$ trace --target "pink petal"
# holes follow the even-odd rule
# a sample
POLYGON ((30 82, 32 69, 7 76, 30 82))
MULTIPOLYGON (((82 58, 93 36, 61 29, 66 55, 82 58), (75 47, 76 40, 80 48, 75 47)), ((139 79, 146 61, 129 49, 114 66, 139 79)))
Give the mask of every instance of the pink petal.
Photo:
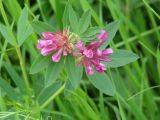
POLYGON ((81 41, 80 41, 74 46, 77 48, 82 51, 84 48, 84 43, 81 41))
POLYGON ((42 49, 44 47, 42 45, 38 43, 37 46, 38 49, 42 49))
POLYGON ((59 51, 55 53, 52 57, 52 61, 56 62, 60 62, 59 61, 61 57, 62 49, 59 49, 61 50, 57 50, 59 51))
POLYGON ((39 44, 44 47, 47 46, 48 46, 53 44, 52 40, 38 40, 38 44, 39 44))
POLYGON ((108 48, 102 51, 103 56, 104 55, 109 55, 113 53, 113 49, 112 48, 108 48))
POLYGON ((87 49, 90 49, 95 50, 99 48, 99 47, 105 42, 101 40, 97 41, 94 41, 90 43, 87 47, 87 49))
POLYGON ((58 40, 59 39, 53 38, 51 39, 54 44, 58 44, 58 40))
POLYGON ((104 64, 100 63, 99 65, 95 66, 97 72, 101 73, 105 72, 103 71, 106 70, 106 68, 104 64))
POLYGON ((102 55, 102 51, 98 49, 96 52, 96 55, 101 56, 102 55))
POLYGON ((54 37, 54 33, 52 32, 42 32, 43 37, 46 39, 52 39, 54 37))
POLYGON ((67 50, 65 48, 63 51, 63 55, 66 56, 68 55, 67 50))
POLYGON ((41 49, 41 53, 44 57, 45 56, 49 54, 55 50, 57 49, 56 45, 55 47, 45 47, 41 49))
POLYGON ((97 58, 93 59, 92 58, 91 63, 95 66, 96 66, 100 64, 100 63, 99 59, 95 59, 97 58))
POLYGON ((100 40, 105 41, 107 39, 108 35, 108 34, 105 30, 101 30, 99 35, 96 37, 100 40))
POLYGON ((101 57, 98 59, 101 61, 108 62, 109 62, 113 61, 109 58, 105 56, 101 57))
POLYGON ((101 46, 99 46, 99 42, 98 41, 94 41, 90 43, 87 47, 87 49, 97 49, 101 46))
POLYGON ((94 51, 90 50, 85 49, 83 52, 84 55, 89 58, 92 58, 94 53, 92 52, 94 51))
POLYGON ((92 75, 93 74, 93 70, 91 65, 88 63, 85 64, 86 69, 86 73, 89 75, 92 75))

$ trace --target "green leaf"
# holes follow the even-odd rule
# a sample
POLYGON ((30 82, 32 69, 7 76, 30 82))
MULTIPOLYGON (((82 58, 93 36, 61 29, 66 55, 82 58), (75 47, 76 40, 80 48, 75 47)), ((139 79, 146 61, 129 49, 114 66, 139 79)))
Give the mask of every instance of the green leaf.
POLYGON ((0 87, 5 91, 8 96, 9 97, 14 100, 17 100, 18 95, 15 90, 11 87, 9 83, 7 83, 4 79, 0 77, 0 87))
POLYGON ((36 33, 40 35, 41 35, 41 33, 45 31, 46 32, 55 32, 56 31, 55 28, 54 28, 49 24, 44 22, 38 21, 33 21, 31 24, 31 25, 36 33))
POLYGON ((45 104, 45 100, 46 102, 57 90, 61 87, 62 83, 61 81, 57 81, 53 83, 49 86, 44 88, 41 92, 37 98, 38 101, 41 106, 44 102, 45 104))
POLYGON ((77 26, 78 24, 78 19, 76 13, 73 9, 72 6, 69 6, 69 17, 70 25, 73 31, 73 32, 77 32, 78 28, 77 26))
POLYGON ((65 85, 64 94, 65 96, 69 96, 73 93, 70 91, 74 91, 75 89, 72 84, 70 80, 67 80, 66 84, 65 85))
POLYGON ((56 0, 49 0, 52 7, 55 13, 56 19, 57 22, 61 30, 63 26, 62 22, 62 18, 63 14, 62 13, 63 7, 59 0, 58 1, 56 0))
POLYGON ((67 56, 66 63, 66 68, 68 77, 68 81, 66 83, 66 87, 65 85, 66 94, 65 92, 66 96, 68 94, 67 91, 68 90, 72 90, 72 91, 76 89, 78 86, 82 77, 83 69, 83 67, 78 67, 75 65, 75 61, 73 57, 71 56, 67 56))
POLYGON ((89 76, 88 77, 91 83, 98 89, 102 92, 108 95, 113 96, 114 94, 114 88, 112 83, 110 79, 106 73, 99 74, 99 73, 95 71, 93 75, 89 76))
POLYGON ((4 6, 8 9, 6 9, 12 17, 13 21, 17 21, 15 22, 17 23, 22 10, 21 11, 21 7, 18 1, 16 0, 6 0, 2 2, 6 5, 4 6))
POLYGON ((39 55, 34 61, 30 69, 30 74, 34 74, 40 71, 46 67, 52 62, 50 57, 46 56, 39 55))
POLYGON ((96 35, 92 35, 94 36, 86 37, 81 37, 81 41, 82 40, 85 42, 94 42, 92 41, 96 39, 96 35))
POLYGON ((6 40, 12 45, 15 45, 13 43, 12 34, 10 28, 9 28, 2 24, 0 24, 0 31, 3 36, 5 39, 6 40))
POLYGON ((32 84, 32 88, 34 92, 35 96, 38 96, 44 87, 45 85, 44 86, 44 81, 45 81, 43 76, 45 75, 42 74, 36 74, 31 76, 32 84))
POLYGON ((119 21, 116 21, 112 22, 106 25, 105 28, 105 29, 108 33, 108 38, 106 42, 102 45, 102 48, 106 48, 108 44, 112 41, 118 29, 119 25, 119 21))
POLYGON ((26 89, 25 84, 22 79, 15 70, 10 64, 5 63, 4 65, 9 74, 14 82, 23 94, 24 92, 25 94, 25 87, 26 89))
POLYGON ((87 29, 84 33, 80 35, 80 38, 85 42, 90 41, 95 39, 97 34, 100 33, 100 29, 97 25, 96 27, 91 27, 87 29))
POLYGON ((135 61, 139 58, 138 55, 135 54, 129 51, 125 50, 115 50, 113 51, 115 52, 108 57, 112 59, 112 61, 110 62, 105 62, 107 68, 108 67, 113 68, 122 66, 130 63, 135 61))
POLYGON ((32 25, 27 25, 26 30, 24 32, 23 36, 19 39, 18 40, 18 44, 21 46, 26 39, 27 41, 27 39, 31 34, 33 31, 32 27, 30 26, 32 25))
POLYGON ((48 86, 54 82, 55 82, 63 66, 64 59, 62 59, 57 63, 50 63, 50 64, 47 69, 45 77, 45 86, 48 86))
POLYGON ((84 37, 90 37, 95 35, 99 33, 100 33, 100 28, 97 26, 93 27, 91 27, 86 30, 81 36, 84 37))
POLYGON ((21 15, 18 21, 17 36, 18 44, 21 46, 25 40, 29 37, 30 34, 31 36, 32 30, 33 32, 32 28, 28 23, 28 11, 26 7, 22 10, 22 11, 21 15))
POLYGON ((63 28, 65 28, 69 26, 69 8, 70 6, 69 1, 68 3, 65 7, 65 9, 63 15, 63 19, 62 17, 63 21, 63 28))
POLYGON ((83 10, 85 11, 90 9, 91 11, 91 13, 96 23, 101 27, 103 26, 103 25, 95 11, 91 6, 88 0, 80 0, 80 4, 81 4, 83 10))
POLYGON ((89 26, 91 19, 91 11, 89 10, 85 12, 80 19, 78 27, 78 33, 81 34, 85 32, 89 26))

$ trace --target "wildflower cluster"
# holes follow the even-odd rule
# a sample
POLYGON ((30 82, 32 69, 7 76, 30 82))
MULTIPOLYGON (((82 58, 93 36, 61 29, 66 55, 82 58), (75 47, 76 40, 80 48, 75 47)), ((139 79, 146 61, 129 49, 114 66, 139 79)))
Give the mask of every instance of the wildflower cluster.
POLYGON ((106 68, 104 64, 101 62, 110 62, 111 60, 109 57, 109 55, 113 53, 113 52, 112 48, 109 48, 102 50, 99 49, 102 44, 106 41, 108 37, 108 33, 104 30, 101 30, 98 36, 97 35, 97 40, 92 42, 87 46, 84 45, 83 41, 81 41, 79 37, 75 34, 70 32, 70 31, 66 29, 62 32, 58 32, 57 34, 52 32, 43 32, 42 34, 44 38, 45 39, 42 39, 38 40, 37 48, 38 48, 43 56, 46 56, 52 53, 52 61, 55 62, 59 62, 61 58, 62 54, 63 56, 67 56, 69 54, 70 54, 77 59, 77 65, 79 66, 84 65, 86 70, 86 72, 88 75, 92 75, 93 73, 93 66, 97 72, 102 73, 107 69, 106 68))

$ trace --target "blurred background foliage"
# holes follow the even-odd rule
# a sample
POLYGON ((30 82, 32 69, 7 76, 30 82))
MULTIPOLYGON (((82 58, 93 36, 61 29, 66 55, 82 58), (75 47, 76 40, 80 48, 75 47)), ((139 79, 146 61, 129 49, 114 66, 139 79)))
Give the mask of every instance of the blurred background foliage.
MULTIPOLYGON (((104 23, 120 20, 119 29, 114 40, 111 44, 111 47, 121 49, 127 49, 134 52, 140 56, 139 60, 126 66, 113 69, 106 71, 114 82, 116 89, 114 98, 103 94, 93 87, 87 79, 82 79, 79 88, 69 97, 64 97, 63 93, 58 96, 50 103, 49 107, 41 110, 34 100, 36 96, 40 93, 44 86, 44 78, 45 70, 37 74, 33 75, 29 74, 29 70, 33 61, 39 53, 36 48, 37 39, 40 37, 33 31, 22 46, 20 48, 11 46, 0 34, 0 77, 2 77, 4 82, 0 82, 1 85, 0 90, 0 119, 36 119, 47 119, 48 115, 51 119, 62 120, 108 120, 159 120, 160 116, 160 46, 160 0, 70 0, 70 2, 76 12, 80 15, 87 9, 91 9, 92 15, 92 21, 91 26, 96 26, 103 27, 104 23), (19 81, 23 80, 22 73, 19 63, 19 58, 17 54, 17 50, 21 52, 22 58, 28 78, 33 88, 28 94, 34 95, 28 100, 27 96, 23 96, 24 98, 17 98, 19 93, 19 89, 24 89, 20 85, 24 83, 15 84, 15 81, 19 80, 19 81), (11 89, 10 96, 17 101, 14 101, 7 96, 6 96, 4 89, 11 89), (7 88, 6 84, 10 86, 12 88, 7 88), (20 103, 20 99, 24 101, 20 103)), ((23 8, 26 6, 29 12, 29 25, 37 15, 39 20, 48 23, 53 27, 57 29, 62 29, 62 19, 65 6, 67 4, 68 0, 0 0, 3 5, 8 23, 4 19, 2 11, 2 6, 1 4, 0 23, 10 27, 13 33, 16 33, 17 26, 19 17, 23 8)), ((59 79, 65 79, 65 72, 59 76, 59 79)))

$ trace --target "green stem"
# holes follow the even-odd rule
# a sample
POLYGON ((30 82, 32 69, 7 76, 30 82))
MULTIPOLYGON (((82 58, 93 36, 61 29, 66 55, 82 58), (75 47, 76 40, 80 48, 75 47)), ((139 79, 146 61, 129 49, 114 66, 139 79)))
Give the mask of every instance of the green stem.
POLYGON ((62 92, 65 87, 65 84, 62 84, 64 85, 60 87, 48 100, 40 106, 41 109, 45 108, 54 98, 62 92))
POLYGON ((1 46, 2 48, 2 54, 1 52, 0 63, 0 70, 1 72, 1 68, 3 60, 3 59, 7 45, 7 43, 9 42, 5 41, 3 47, 2 47, 1 44, 0 42, 0 48, 1 46))
POLYGON ((7 18, 5 11, 3 7, 2 0, 0 0, 0 10, 2 14, 2 16, 6 25, 9 29, 11 33, 14 44, 14 46, 15 48, 19 59, 20 65, 24 79, 25 85, 26 83, 27 90, 29 90, 30 86, 29 88, 29 83, 27 75, 25 68, 25 67, 22 56, 20 49, 20 48, 17 43, 16 40, 16 38, 13 33, 10 27, 10 25, 7 18))
POLYGON ((22 56, 20 49, 20 47, 18 46, 16 46, 16 50, 19 60, 22 72, 24 79, 24 81, 26 85, 27 89, 31 88, 30 87, 29 82, 25 68, 25 67, 22 56))

